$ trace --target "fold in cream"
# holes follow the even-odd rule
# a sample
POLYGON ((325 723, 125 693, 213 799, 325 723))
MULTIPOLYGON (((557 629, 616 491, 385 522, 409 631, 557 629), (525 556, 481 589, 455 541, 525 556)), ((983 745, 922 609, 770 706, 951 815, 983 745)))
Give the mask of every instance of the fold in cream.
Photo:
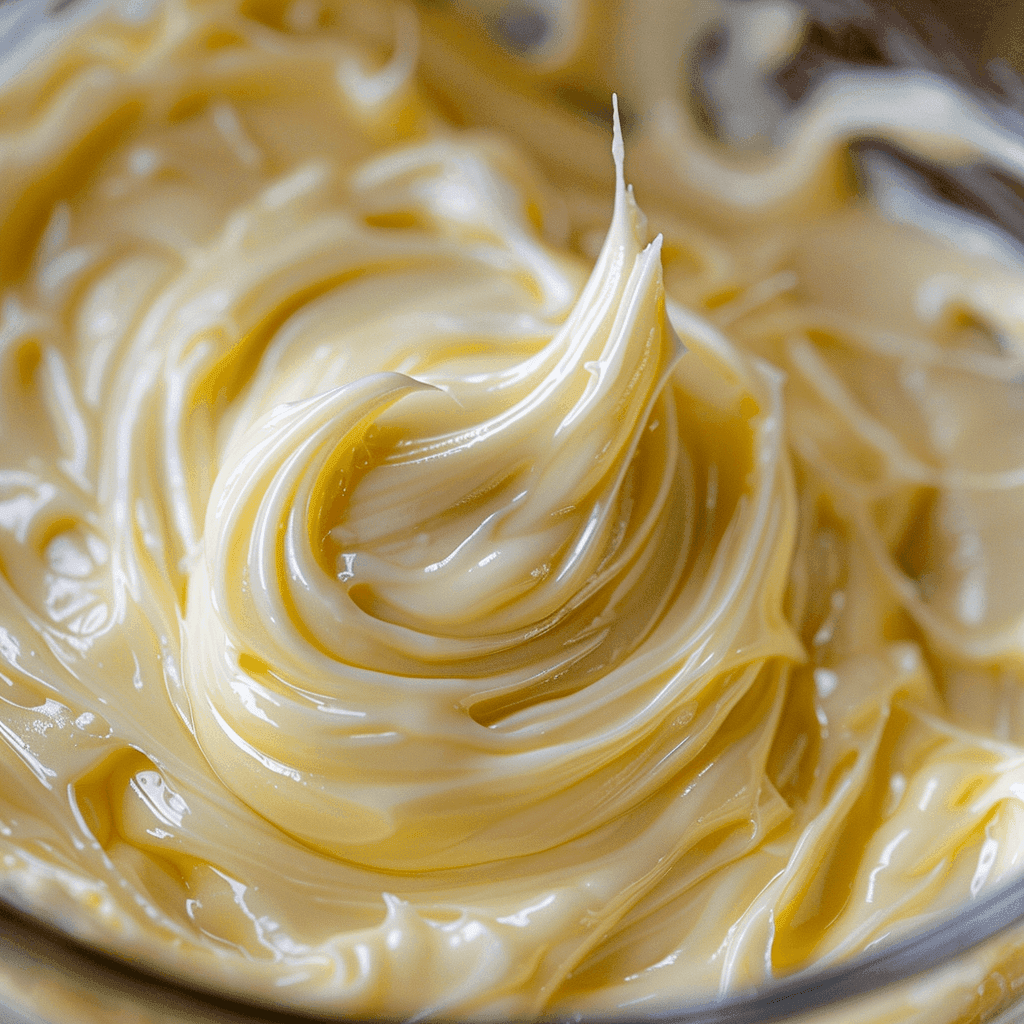
MULTIPOLYGON (((735 168, 714 180, 735 207, 719 229, 662 175, 654 240, 625 180, 621 134, 603 133, 599 168, 583 144, 553 168, 556 192, 506 138, 463 126, 458 87, 472 73, 501 123, 508 86, 479 77, 482 57, 441 14, 368 3, 263 5, 180 0, 139 21, 99 15, 6 87, 0 114, 1 199, 0 456, 0 842, 5 893, 76 933, 203 982, 294 1004, 362 1015, 514 1017, 685 1002, 847 955, 917 926, 994 885, 1016 866, 1024 766, 1013 719, 1021 601, 1005 563, 1018 543, 1016 288, 1020 271, 887 221, 841 188, 821 199, 830 159, 791 148, 802 172, 775 172, 787 189, 817 197, 798 218, 768 193, 748 228, 736 229, 735 209, 751 206, 735 168), (979 441, 997 427, 1008 439, 986 456, 979 441)), ((539 115, 522 123, 524 144, 551 163, 530 127, 564 123, 566 146, 595 134, 521 81, 539 115)), ((655 144, 644 122, 635 127, 638 153, 655 144)), ((974 997, 946 998, 954 1016, 974 997)))

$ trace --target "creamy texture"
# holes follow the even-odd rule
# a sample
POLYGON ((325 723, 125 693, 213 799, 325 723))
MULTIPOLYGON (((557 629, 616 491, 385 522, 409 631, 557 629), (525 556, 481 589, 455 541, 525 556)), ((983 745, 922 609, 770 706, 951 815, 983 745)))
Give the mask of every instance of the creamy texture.
MULTIPOLYGON (((1024 822, 1021 678, 1022 430, 1020 260, 1011 243, 929 208, 928 230, 899 223, 899 189, 878 197, 889 218, 857 197, 842 172, 844 142, 862 130, 950 161, 978 154, 1016 168, 1019 144, 939 81, 887 76, 832 84, 778 128, 780 151, 729 154, 700 135, 664 82, 715 14, 710 7, 617 7, 623 51, 645 39, 653 61, 630 70, 586 56, 611 8, 566 6, 561 33, 531 69, 444 13, 353 2, 334 6, 178 2, 137 23, 102 16, 25 71, 0 98, 0 413, 5 444, 0 460, 0 839, 5 893, 83 936, 208 983, 350 1014, 511 1016, 687 1003, 889 941, 992 889, 1018 866, 1024 822), (622 136, 575 119, 555 98, 563 69, 595 89, 619 86, 634 118, 627 171, 650 198, 652 232, 624 180, 622 136), (939 111, 928 131, 891 97, 893 90, 939 111)), ((793 11, 773 6, 759 66, 772 67, 800 35, 793 11)), ((976 998, 970 991, 944 1006, 955 1018, 976 998)))

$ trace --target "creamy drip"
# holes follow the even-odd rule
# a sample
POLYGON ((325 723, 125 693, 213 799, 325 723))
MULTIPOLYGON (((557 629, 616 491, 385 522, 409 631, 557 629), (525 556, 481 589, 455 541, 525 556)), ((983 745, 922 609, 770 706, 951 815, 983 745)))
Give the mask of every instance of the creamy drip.
MULTIPOLYGON (((778 130, 782 151, 731 156, 699 135, 663 82, 716 12, 709 7, 618 9, 624 47, 643 35, 658 59, 629 71, 576 61, 581 81, 619 87, 638 121, 625 147, 654 235, 625 182, 622 135, 582 124, 557 103, 557 39, 532 72, 444 13, 353 2, 332 6, 175 2, 137 23, 98 17, 7 86, 0 111, 3 452, 0 462, 0 842, 5 893, 81 935, 209 983, 347 1014, 502 1017, 680 1004, 844 957, 917 928, 999 884, 1018 866, 1024 790, 1019 667, 1024 600, 1014 568, 1021 539, 1020 267, 1002 242, 994 257, 883 217, 851 192, 840 170, 843 145, 863 129, 951 161, 979 153, 1016 168, 1020 144, 941 82, 883 75, 835 82, 778 130), (930 137, 891 94, 945 102, 930 137), (453 120, 503 127, 517 143, 453 120)), ((580 6, 562 41, 586 55, 605 10, 580 6)), ((782 7, 759 66, 781 59, 800 33, 782 7)), ((945 998, 948 1020, 971 1006, 971 992, 945 998)))

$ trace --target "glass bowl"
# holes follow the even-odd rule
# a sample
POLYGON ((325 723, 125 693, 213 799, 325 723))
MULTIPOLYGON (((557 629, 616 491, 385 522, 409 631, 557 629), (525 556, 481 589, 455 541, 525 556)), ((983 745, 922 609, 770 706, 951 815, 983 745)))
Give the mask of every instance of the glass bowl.
MULTIPOLYGON (((775 1021, 836 1022, 933 1022, 940 1006, 942 1021, 1011 1023, 1024 1020, 1024 882, 1024 877, 962 908, 940 924, 827 969, 806 969, 755 990, 666 1012, 620 1018, 672 1024, 751 1024, 775 1021)), ((208 991, 187 978, 165 974, 155 966, 105 952, 26 912, 15 895, 0 888, 0 1020, 5 1024, 199 1024, 203 1022, 277 1022, 287 1024, 335 1019, 248 1000, 244 992, 208 991)), ((1024 90, 1011 66, 1019 57, 1017 29, 1024 21, 1012 2, 971 5, 888 4, 865 0, 813 0, 803 47, 778 78, 792 103, 832 68, 851 63, 917 67, 941 72, 979 95, 997 120, 1024 132, 1020 111, 1024 90)), ((878 159, 893 160, 922 188, 933 190, 963 209, 991 221, 1024 244, 1024 207, 1019 196, 1022 182, 975 164, 946 169, 919 163, 888 145, 867 138, 856 147, 867 177, 878 159)), ((7 0, 0 4, 0 81, 13 74, 97 5, 90 1, 7 0)), ((466 17, 482 18, 501 45, 528 58, 541 52, 557 4, 492 4, 463 1, 466 17)), ((713 71, 722 40, 709 35, 691 71, 693 101, 702 107, 709 133, 724 131, 720 107, 716 108, 713 71)))

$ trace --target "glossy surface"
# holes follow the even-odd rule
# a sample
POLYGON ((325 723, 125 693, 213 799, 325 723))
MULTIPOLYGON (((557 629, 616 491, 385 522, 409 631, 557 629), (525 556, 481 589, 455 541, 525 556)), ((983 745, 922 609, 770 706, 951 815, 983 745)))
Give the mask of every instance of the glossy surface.
MULTIPOLYGON (((921 200, 881 166, 872 206, 852 189, 841 148, 859 127, 935 160, 1019 164, 1018 142, 939 79, 874 73, 832 81, 792 119, 779 115, 776 152, 731 127, 737 154, 703 138, 665 82, 718 9, 667 5, 617 8, 623 41, 653 55, 629 71, 585 59, 601 10, 579 7, 561 38, 581 54, 574 75, 619 87, 633 117, 626 168, 651 216, 650 229, 624 182, 621 138, 571 117, 549 92, 564 51, 534 73, 443 13, 355 3, 332 7, 173 3, 140 22, 100 18, 8 87, 0 107, 2 371, 0 820, 5 892, 79 934, 213 984, 345 1014, 511 1016, 687 1003, 814 963, 829 964, 924 925, 1014 874, 1024 819, 1019 662, 1024 599, 1015 567, 1021 542, 1020 258, 1013 241, 921 200), (517 143, 451 122, 495 123, 517 143)), ((786 8, 770 8, 758 67, 781 59, 800 28, 786 8)), ((950 1020, 986 997, 953 978, 939 997, 950 1020)))

